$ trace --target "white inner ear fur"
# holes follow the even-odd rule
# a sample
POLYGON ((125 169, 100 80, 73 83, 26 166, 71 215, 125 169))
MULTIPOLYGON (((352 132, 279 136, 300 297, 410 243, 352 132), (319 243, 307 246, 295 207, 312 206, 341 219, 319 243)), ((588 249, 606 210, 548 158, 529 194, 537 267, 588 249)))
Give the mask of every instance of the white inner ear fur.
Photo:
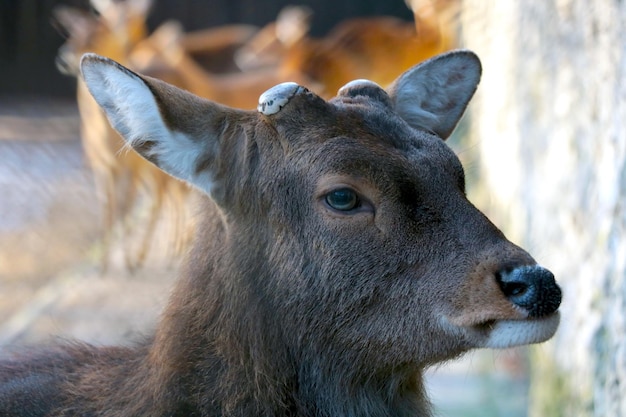
POLYGON ((122 136, 131 147, 140 150, 140 154, 150 160, 155 161, 162 170, 210 193, 213 182, 209 172, 195 173, 198 158, 202 153, 201 143, 180 132, 170 130, 164 122, 153 94, 142 79, 111 61, 98 57, 86 56, 81 64, 84 79, 89 90, 98 104, 103 108, 111 124, 122 136), (152 142, 152 146, 142 148, 143 143, 152 142))

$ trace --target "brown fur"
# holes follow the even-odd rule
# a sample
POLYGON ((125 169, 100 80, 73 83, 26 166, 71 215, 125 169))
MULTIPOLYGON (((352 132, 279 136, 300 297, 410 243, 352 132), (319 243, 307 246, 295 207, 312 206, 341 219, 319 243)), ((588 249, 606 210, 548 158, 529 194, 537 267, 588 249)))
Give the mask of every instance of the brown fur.
POLYGON ((388 417, 431 416, 421 374, 426 367, 479 347, 501 347, 547 340, 556 330, 561 293, 551 274, 506 238, 465 196, 463 170, 458 159, 444 143, 476 88, 481 69, 477 58, 468 51, 445 54, 405 73, 386 91, 369 82, 349 85, 330 102, 296 85, 283 85, 269 91, 263 100, 287 99, 277 112, 241 111, 206 101, 154 79, 140 76, 107 59, 91 55, 82 59, 86 83, 114 126, 139 153, 208 194, 199 210, 201 218, 196 239, 154 336, 132 348, 106 348, 72 345, 0 362, 0 412, 20 416, 197 416, 388 417), (336 190, 354 190, 360 202, 346 209, 334 199, 336 190), (111 87, 124 85, 123 92, 111 87))

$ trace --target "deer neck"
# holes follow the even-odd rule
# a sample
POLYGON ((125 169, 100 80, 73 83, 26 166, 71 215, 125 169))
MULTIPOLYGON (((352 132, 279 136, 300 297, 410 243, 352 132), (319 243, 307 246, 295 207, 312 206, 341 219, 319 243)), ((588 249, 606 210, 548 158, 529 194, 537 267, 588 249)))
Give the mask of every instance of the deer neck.
MULTIPOLYGON (((276 334, 258 291, 247 277, 255 251, 245 251, 245 263, 235 256, 232 247, 242 244, 228 222, 213 202, 207 199, 202 208, 202 215, 208 219, 201 226, 202 234, 198 236, 160 322, 147 361, 158 365, 160 385, 165 390, 182 385, 186 387, 186 396, 198 398, 197 408, 207 415, 282 415, 279 411, 284 394, 278 392, 286 382, 287 356, 280 346, 280 335, 276 334), (276 404, 276 409, 261 408, 260 404, 276 404)), ((255 270, 264 270, 259 266, 255 270)))
MULTIPOLYGON (((193 396, 200 399, 199 409, 214 411, 215 415, 332 416, 429 416, 428 412, 419 405, 426 404, 420 371, 415 369, 383 370, 377 375, 366 374, 333 352, 320 352, 317 346, 294 346, 285 340, 279 316, 268 303, 264 293, 267 289, 257 287, 270 279, 262 275, 272 268, 264 267, 262 254, 256 254, 255 248, 264 248, 267 244, 260 236, 238 260, 232 247, 244 244, 239 237, 242 232, 235 230, 215 211, 215 215, 206 215, 211 219, 202 229, 209 232, 200 235, 190 256, 186 272, 176 288, 161 322, 150 356, 154 363, 159 363, 163 379, 177 385, 185 385, 193 396), (248 274, 255 274, 252 280, 248 274), (231 300, 238 300, 235 306, 231 300)), ((206 202, 211 210, 217 210, 210 202, 206 202)))

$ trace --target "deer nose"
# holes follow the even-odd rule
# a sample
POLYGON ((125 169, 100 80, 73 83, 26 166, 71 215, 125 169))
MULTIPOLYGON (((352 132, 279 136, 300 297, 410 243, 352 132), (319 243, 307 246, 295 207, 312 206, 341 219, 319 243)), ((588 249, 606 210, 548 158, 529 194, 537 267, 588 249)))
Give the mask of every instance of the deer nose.
POLYGON ((505 295, 511 302, 527 311, 530 317, 536 318, 548 316, 556 311, 560 305, 562 296, 561 290, 557 284, 552 273, 548 270, 540 266, 535 265, 533 266, 524 266, 513 269, 508 269, 497 274, 497 279, 501 289, 505 295))

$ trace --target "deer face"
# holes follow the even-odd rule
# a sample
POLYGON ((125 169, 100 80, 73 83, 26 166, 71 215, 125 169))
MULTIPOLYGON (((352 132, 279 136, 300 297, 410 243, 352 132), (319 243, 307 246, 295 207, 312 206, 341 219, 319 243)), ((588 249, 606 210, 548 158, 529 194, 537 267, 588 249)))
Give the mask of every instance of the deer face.
POLYGON ((261 95, 258 112, 239 111, 203 100, 163 83, 133 73, 111 61, 88 54, 82 64, 86 84, 115 127, 136 151, 169 173, 188 182, 211 196, 221 211, 229 233, 227 257, 235 274, 245 278, 272 315, 273 324, 295 356, 310 356, 311 351, 342 358, 351 364, 374 364, 382 370, 408 364, 420 367, 478 347, 505 347, 544 341, 556 332, 561 293, 550 272, 536 264, 529 254, 513 244, 466 199, 463 168, 444 140, 450 135, 478 84, 481 66, 475 55, 465 50, 437 57, 406 72, 387 90, 363 79, 348 84, 329 102, 294 83, 280 84, 261 95))

